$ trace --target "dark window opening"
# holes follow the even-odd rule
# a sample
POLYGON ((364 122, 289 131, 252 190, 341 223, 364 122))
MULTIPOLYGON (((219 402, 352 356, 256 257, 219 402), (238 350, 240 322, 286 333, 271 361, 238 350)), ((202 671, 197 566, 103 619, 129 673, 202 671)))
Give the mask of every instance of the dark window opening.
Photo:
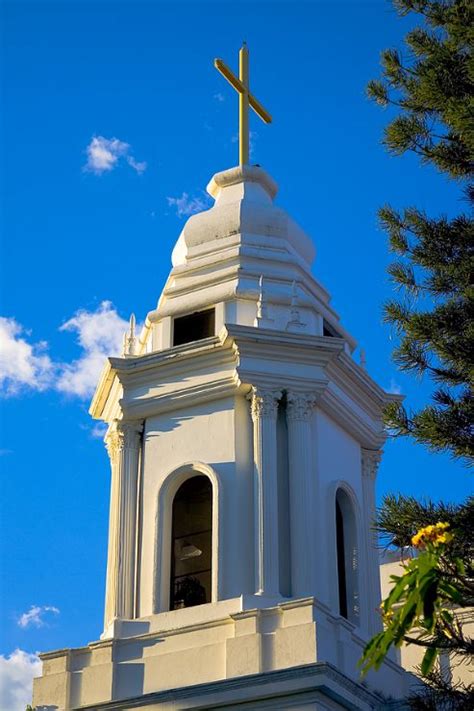
POLYGON ((173 334, 173 346, 176 346, 210 337, 215 335, 215 313, 214 309, 210 309, 203 311, 194 313, 174 319, 173 334))
POLYGON ((324 318, 323 323, 323 336, 330 337, 342 338, 342 337, 324 318))
POLYGON ((178 490, 173 500, 172 521, 170 606, 171 610, 203 604, 211 602, 212 570, 212 484, 206 476, 197 475, 185 481, 178 490))
POLYGON ((339 614, 348 620, 348 606, 347 593, 346 570, 345 552, 344 531, 344 521, 341 507, 338 500, 336 498, 336 534, 337 556, 338 583, 339 601, 339 614))

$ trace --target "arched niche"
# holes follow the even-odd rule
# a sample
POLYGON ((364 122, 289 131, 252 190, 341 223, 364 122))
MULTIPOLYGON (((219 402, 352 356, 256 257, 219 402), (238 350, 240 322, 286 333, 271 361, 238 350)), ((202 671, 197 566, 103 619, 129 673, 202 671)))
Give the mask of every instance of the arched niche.
POLYGON ((337 487, 334 504, 337 572, 338 607, 340 615, 354 624, 358 624, 360 615, 359 570, 359 550, 356 515, 354 504, 350 495, 343 487, 337 487))
POLYGON ((211 602, 212 598, 212 485, 210 479, 201 473, 191 477, 181 484, 173 499, 172 513, 170 588, 170 610, 181 609, 211 602))
MULTIPOLYGON (((217 601, 219 586, 219 523, 220 485, 218 475, 208 464, 193 462, 181 466, 168 474, 159 489, 157 511, 153 611, 157 613, 217 601), (205 498, 206 490, 210 500, 207 507, 208 522, 201 531, 203 535, 199 536, 199 531, 195 526, 195 520, 186 531, 186 521, 181 523, 175 518, 192 509, 193 497, 205 498), (200 602, 198 585, 189 580, 185 583, 185 578, 196 578, 205 589, 205 597, 200 602), (176 597, 174 587, 181 578, 186 596, 176 597), (203 563, 202 574, 197 566, 199 557, 199 564, 203 563), (209 518, 211 523, 209 531, 209 518)), ((205 515, 203 506, 200 515, 202 520, 205 515)))

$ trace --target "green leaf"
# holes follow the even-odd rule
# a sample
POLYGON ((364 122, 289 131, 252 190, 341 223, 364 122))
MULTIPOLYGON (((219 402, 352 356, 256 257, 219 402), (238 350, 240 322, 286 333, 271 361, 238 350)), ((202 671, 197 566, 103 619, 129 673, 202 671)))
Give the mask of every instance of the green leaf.
POLYGON ((423 657, 420 667, 421 674, 426 677, 432 670, 438 654, 438 649, 434 647, 429 647, 426 651, 423 657))
POLYGON ((456 604, 462 605, 463 601, 462 595, 458 589, 453 585, 445 580, 440 580, 439 587, 440 591, 444 593, 449 600, 456 604))

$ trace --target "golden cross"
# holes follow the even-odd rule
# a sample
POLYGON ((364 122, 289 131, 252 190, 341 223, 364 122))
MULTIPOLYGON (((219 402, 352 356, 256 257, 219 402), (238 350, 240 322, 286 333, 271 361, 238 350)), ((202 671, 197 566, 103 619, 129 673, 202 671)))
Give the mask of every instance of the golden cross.
POLYGON ((239 52, 239 75, 238 79, 221 59, 215 59, 214 64, 216 68, 236 90, 239 95, 239 165, 249 164, 249 106, 253 109, 258 116, 266 123, 271 123, 272 119, 270 115, 249 91, 249 54, 245 41, 239 52))

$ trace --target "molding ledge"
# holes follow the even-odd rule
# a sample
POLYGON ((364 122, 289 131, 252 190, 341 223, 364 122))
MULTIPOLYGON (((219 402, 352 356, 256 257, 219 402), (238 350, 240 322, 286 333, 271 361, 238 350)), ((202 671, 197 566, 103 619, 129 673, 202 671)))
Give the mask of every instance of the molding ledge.
MULTIPOLYGON (((125 699, 77 707, 77 711, 115 711, 161 705, 166 709, 171 701, 175 709, 219 709, 239 707, 276 709, 287 707, 287 701, 297 699, 310 703, 325 696, 347 709, 356 709, 363 711, 377 709, 381 711, 395 708, 394 703, 387 702, 377 693, 351 680, 330 664, 319 662, 313 664, 239 677, 165 691, 151 693, 125 699)), ((399 701, 396 708, 403 709, 399 701)))
POLYGON ((114 412, 114 417, 142 418, 231 395, 246 394, 251 386, 316 393, 318 399, 318 406, 343 426, 368 449, 379 449, 385 440, 385 434, 382 428, 381 413, 384 404, 393 397, 387 394, 345 353, 342 339, 279 331, 230 324, 223 327, 218 336, 140 356, 109 359, 91 405, 90 414, 97 419, 108 420, 109 413, 114 412), (171 387, 179 381, 179 388, 171 387))

